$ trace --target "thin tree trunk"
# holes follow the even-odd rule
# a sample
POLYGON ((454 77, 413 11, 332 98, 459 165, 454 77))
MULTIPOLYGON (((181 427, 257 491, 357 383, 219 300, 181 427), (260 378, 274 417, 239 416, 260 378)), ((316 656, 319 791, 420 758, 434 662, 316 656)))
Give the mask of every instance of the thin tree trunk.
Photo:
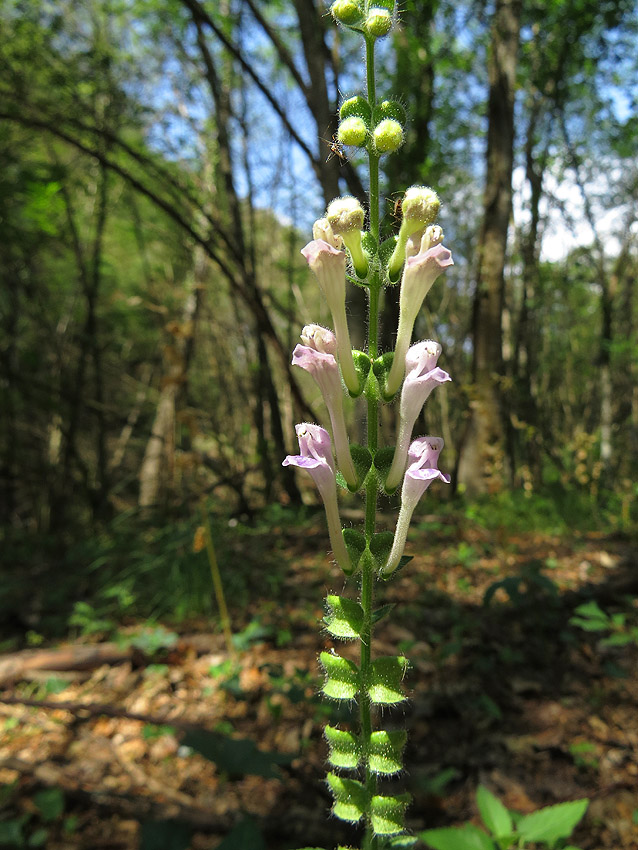
POLYGON ((500 385, 503 377, 502 334, 502 316, 508 227, 511 213, 514 127, 514 95, 522 1, 518 0, 497 0, 491 31, 491 46, 488 66, 489 80, 487 165, 483 220, 479 238, 477 279, 473 308, 473 382, 470 417, 461 448, 456 480, 471 494, 501 490, 508 479, 504 423, 500 385))

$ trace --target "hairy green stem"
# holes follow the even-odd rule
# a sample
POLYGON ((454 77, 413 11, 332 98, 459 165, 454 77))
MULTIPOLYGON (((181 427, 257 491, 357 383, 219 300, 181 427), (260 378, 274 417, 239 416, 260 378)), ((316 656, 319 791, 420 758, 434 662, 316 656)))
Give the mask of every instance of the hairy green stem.
MULTIPOLYGON (((364 683, 368 680, 371 662, 372 623, 374 572, 370 559, 364 559, 361 582, 361 604, 365 615, 361 637, 361 673, 364 683)), ((368 354, 372 360, 378 356, 378 331, 380 279, 377 263, 373 262, 369 275, 368 328, 368 354)), ((376 779, 369 766, 368 744, 372 730, 371 705, 370 698, 364 687, 360 703, 360 722, 365 771, 365 784, 370 800, 375 793, 376 779)), ((379 233, 379 157, 369 148, 369 201, 370 231, 378 245, 379 233)), ((370 375, 367 397, 367 446, 373 457, 378 445, 379 397, 375 377, 370 375)), ((373 465, 366 482, 365 530, 366 540, 369 545, 375 532, 378 488, 373 465)), ((374 39, 368 38, 366 42, 367 93, 370 106, 374 107, 376 99, 374 57, 374 39)), ((363 850, 373 850, 377 843, 373 833, 370 810, 366 814, 365 832, 362 846, 363 850)))

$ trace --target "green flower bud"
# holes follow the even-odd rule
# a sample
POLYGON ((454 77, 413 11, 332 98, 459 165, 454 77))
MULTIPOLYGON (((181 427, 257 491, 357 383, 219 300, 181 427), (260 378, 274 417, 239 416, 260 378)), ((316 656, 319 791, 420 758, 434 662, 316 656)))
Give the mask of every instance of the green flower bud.
POLYGON ((390 31, 392 27, 392 14, 385 9, 379 8, 371 8, 367 16, 364 26, 365 32, 369 35, 375 38, 381 38, 387 35, 390 31))
POLYGON ((413 230, 424 228, 433 223, 439 213, 440 207, 440 201, 435 191, 429 187, 423 186, 413 186, 407 189, 402 204, 402 215, 404 221, 408 220, 418 225, 413 230))
POLYGON ((351 116, 342 121, 339 126, 337 136, 338 140, 342 145, 360 147, 364 147, 368 131, 366 124, 361 117, 351 116))
POLYGON ((335 199, 331 202, 327 209, 326 218, 332 228, 333 234, 342 236, 354 230, 360 231, 363 227, 365 214, 363 208, 358 200, 350 195, 335 199))
POLYGON ((347 196, 333 200, 328 208, 326 216, 335 234, 341 236, 350 254, 356 275, 363 280, 368 274, 368 259, 363 250, 362 243, 362 229, 365 215, 363 208, 357 199, 351 196, 347 196))
POLYGON ((355 25, 360 22, 363 16, 361 5, 353 0, 337 0, 332 5, 330 10, 333 16, 336 21, 349 26, 355 25))
POLYGON ((385 119, 376 126, 373 133, 373 138, 375 150, 379 154, 391 153, 397 150, 403 144, 404 138, 403 127, 399 122, 393 119, 385 119))
POLYGON ((373 121, 376 125, 385 119, 393 119, 403 125, 405 125, 407 118, 406 110, 401 103, 395 100, 384 100, 376 105, 373 111, 373 121))
POLYGON ((372 111, 368 101, 363 97, 358 95, 349 98, 344 101, 340 108, 339 114, 342 121, 347 118, 355 116, 361 118, 368 126, 371 121, 372 111))

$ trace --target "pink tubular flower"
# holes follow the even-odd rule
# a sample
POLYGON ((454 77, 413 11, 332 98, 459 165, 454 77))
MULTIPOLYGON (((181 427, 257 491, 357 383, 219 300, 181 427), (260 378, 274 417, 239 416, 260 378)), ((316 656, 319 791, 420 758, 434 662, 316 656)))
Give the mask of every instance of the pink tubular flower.
POLYGON ((298 366, 311 374, 320 389, 330 417, 338 464, 341 471, 349 486, 356 487, 357 477, 350 452, 344 415, 342 387, 336 360, 333 354, 321 352, 309 346, 303 345, 297 345, 293 352, 292 366, 298 366))
POLYGON ((385 488, 390 491, 397 487, 405 470, 412 430, 425 402, 436 385, 452 380, 448 373, 437 367, 437 362, 442 350, 440 344, 432 340, 417 343, 409 348, 405 360, 406 375, 401 394, 397 443, 392 465, 386 481, 385 488))
POLYGON ((345 309, 346 281, 346 253, 342 250, 338 250, 322 239, 315 239, 307 244, 301 251, 318 281, 332 315, 337 343, 338 356, 344 381, 349 391, 356 395, 360 392, 359 380, 354 364, 345 309))
POLYGON ((451 252, 441 244, 437 244, 413 256, 409 256, 406 261, 401 284, 399 321, 394 358, 385 389, 386 395, 391 397, 399 388, 404 375, 406 354, 410 343, 414 323, 426 295, 443 270, 453 264, 451 252))
POLYGON ((303 344, 319 352, 336 355, 337 349, 336 337, 332 331, 317 324, 309 324, 304 327, 300 336, 303 344))
POLYGON ((335 470, 330 437, 327 431, 319 426, 308 423, 302 423, 295 426, 300 448, 300 455, 286 457, 281 465, 286 466, 292 465, 307 470, 317 486, 324 503, 330 539, 335 558, 344 571, 350 571, 350 561, 342 533, 337 498, 335 470))
POLYGON ((399 564, 404 550, 408 531, 413 512, 420 498, 434 480, 438 478, 446 483, 450 484, 450 477, 438 470, 438 459, 444 444, 443 438, 427 436, 416 440, 411 444, 408 454, 408 467, 404 477, 401 500, 401 506, 395 532, 393 545, 387 562, 381 573, 387 575, 393 572, 399 564))

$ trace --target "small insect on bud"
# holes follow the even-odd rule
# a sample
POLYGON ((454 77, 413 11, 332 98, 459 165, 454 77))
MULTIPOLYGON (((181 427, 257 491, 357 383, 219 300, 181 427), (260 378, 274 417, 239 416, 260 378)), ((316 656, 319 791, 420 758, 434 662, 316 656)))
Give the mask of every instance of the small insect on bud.
POLYGON ((388 10, 381 8, 371 8, 368 13, 364 26, 366 33, 375 38, 381 38, 387 35, 392 28, 392 15, 388 10))
POLYGON ((340 123, 337 136, 338 141, 343 145, 359 147, 365 146, 368 130, 366 125, 362 118, 355 116, 347 118, 340 123))
POLYGON ((395 152, 403 144, 404 138, 403 126, 397 121, 393 119, 384 119, 375 128, 373 132, 373 138, 375 150, 379 154, 383 154, 395 152))
POLYGON ((353 0, 337 0, 332 5, 330 11, 336 21, 348 26, 352 26, 360 23, 363 17, 361 5, 353 0))

